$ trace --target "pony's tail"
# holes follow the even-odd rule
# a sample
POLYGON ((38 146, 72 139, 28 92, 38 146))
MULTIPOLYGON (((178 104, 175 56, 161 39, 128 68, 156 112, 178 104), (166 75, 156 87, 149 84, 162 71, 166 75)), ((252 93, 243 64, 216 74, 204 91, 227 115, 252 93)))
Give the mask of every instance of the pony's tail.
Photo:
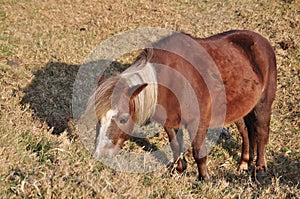
POLYGON ((270 85, 276 85, 277 75, 276 57, 273 48, 267 39, 259 35, 255 38, 253 46, 254 61, 256 65, 255 65, 262 75, 263 82, 264 84, 263 90, 267 89, 270 85), (271 82, 271 81, 275 81, 276 82, 271 82))
POLYGON ((264 87, 268 84, 270 77, 272 80, 274 75, 271 71, 275 71, 276 74, 276 60, 274 51, 268 40, 259 34, 254 32, 245 30, 246 31, 235 31, 237 32, 229 37, 230 41, 241 47, 247 55, 251 61, 253 65, 253 69, 257 74, 260 78, 263 83, 264 87), (271 72, 272 74, 269 73, 271 72))

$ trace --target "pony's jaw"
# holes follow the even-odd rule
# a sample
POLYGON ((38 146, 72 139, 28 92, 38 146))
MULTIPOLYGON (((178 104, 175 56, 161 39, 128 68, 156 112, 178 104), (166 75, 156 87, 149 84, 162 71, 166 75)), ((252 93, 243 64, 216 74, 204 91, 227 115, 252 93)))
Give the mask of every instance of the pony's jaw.
POLYGON ((95 154, 96 158, 101 158, 99 157, 108 155, 111 156, 117 152, 117 147, 113 144, 112 140, 108 137, 107 132, 107 131, 111 124, 112 120, 113 117, 117 115, 118 111, 113 109, 110 109, 101 119, 100 123, 99 133, 96 139, 95 146, 95 154))

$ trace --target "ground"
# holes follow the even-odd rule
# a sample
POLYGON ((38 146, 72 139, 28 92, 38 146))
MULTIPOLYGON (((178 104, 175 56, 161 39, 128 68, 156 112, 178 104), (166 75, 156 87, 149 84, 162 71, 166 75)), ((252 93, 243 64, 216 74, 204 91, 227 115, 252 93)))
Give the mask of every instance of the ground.
MULTIPOLYGON (((300 118, 300 96, 300 2, 295 0, 242 0, 200 1, 196 0, 164 1, 115 1, 109 0, 96 2, 78 1, 57 1, 3 0, 0 5, 0 153, 0 198, 161 198, 300 198, 300 118), (187 171, 180 175, 171 173, 168 166, 154 172, 142 173, 128 173, 116 171, 95 160, 86 150, 78 137, 72 116, 72 90, 78 69, 88 55, 98 44, 116 34, 127 30, 131 30, 142 27, 159 27, 186 32, 194 36, 203 37, 231 29, 249 29, 260 33, 268 38, 276 53, 278 72, 278 82, 276 98, 273 106, 270 137, 267 148, 268 174, 265 180, 260 184, 254 181, 250 172, 241 173, 236 170, 241 148, 241 140, 234 126, 227 126, 231 132, 231 139, 221 139, 215 147, 210 151, 208 167, 212 180, 204 183, 196 181, 197 174, 196 167, 190 154, 186 154, 188 165, 187 171)), ((158 148, 167 143, 166 134, 159 132, 147 140, 132 140, 126 143, 124 150, 144 151, 143 144, 158 148)))

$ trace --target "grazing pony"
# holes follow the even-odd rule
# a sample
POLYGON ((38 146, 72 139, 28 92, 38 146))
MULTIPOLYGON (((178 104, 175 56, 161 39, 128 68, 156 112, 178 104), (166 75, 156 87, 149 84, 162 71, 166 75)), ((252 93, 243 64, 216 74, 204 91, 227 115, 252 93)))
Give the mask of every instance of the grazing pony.
POLYGON ((134 124, 142 124, 149 119, 161 123, 168 135, 177 169, 180 173, 186 169, 186 162, 182 155, 183 151, 182 134, 181 130, 186 129, 189 133, 194 158, 198 166, 199 179, 207 180, 209 176, 206 168, 207 154, 205 139, 208 128, 221 127, 226 124, 235 122, 243 139, 242 148, 242 155, 239 165, 239 169, 247 169, 254 157, 255 151, 257 155, 255 173, 262 174, 266 171, 265 148, 268 140, 271 109, 272 103, 275 97, 277 76, 275 54, 269 42, 263 37, 255 32, 243 30, 235 30, 226 32, 206 38, 197 38, 181 33, 175 33, 162 39, 143 51, 132 66, 119 75, 103 80, 98 86, 89 101, 86 111, 94 111, 97 119, 97 133, 95 143, 95 156, 100 157, 115 154, 130 137, 134 124))

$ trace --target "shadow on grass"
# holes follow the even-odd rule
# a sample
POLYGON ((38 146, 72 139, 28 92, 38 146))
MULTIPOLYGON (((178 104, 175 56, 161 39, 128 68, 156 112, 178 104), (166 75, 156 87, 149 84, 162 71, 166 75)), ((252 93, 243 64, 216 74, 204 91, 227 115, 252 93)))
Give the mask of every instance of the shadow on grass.
POLYGON ((139 146, 143 148, 143 151, 151 153, 152 156, 159 162, 167 166, 170 166, 172 163, 169 158, 165 151, 161 150, 160 149, 157 145, 154 144, 149 142, 149 139, 145 138, 136 137, 132 137, 131 136, 130 141, 133 142, 139 146))
POLYGON ((151 144, 147 138, 131 137, 130 140, 131 141, 137 144, 138 146, 143 147, 143 150, 147 152, 150 152, 159 150, 159 149, 155 144, 151 144))
MULTIPOLYGON (((104 75, 108 77, 119 73, 128 67, 128 65, 123 65, 118 62, 110 62, 106 60, 100 60, 100 61, 88 63, 83 65, 71 65, 59 62, 49 62, 41 69, 34 73, 34 78, 28 87, 23 92, 25 94, 20 104, 24 105, 29 104, 30 108, 33 110, 36 117, 43 122, 46 122, 49 128, 53 128, 53 134, 59 134, 66 130, 70 132, 73 127, 72 121, 73 117, 72 111, 72 104, 73 90, 75 81, 78 81, 78 73, 80 68, 81 79, 79 83, 82 83, 88 87, 80 87, 86 90, 81 92, 86 95, 90 95, 92 88, 90 85, 95 86, 99 80, 97 75, 104 75), (109 70, 102 71, 101 66, 107 63, 110 64, 109 70), (87 67, 91 67, 93 68, 83 72, 81 66, 87 67), (98 65, 100 68, 96 69, 98 65)), ((84 103, 81 107, 85 107, 84 103)))
POLYGON ((72 116, 72 107, 71 109, 72 98, 73 86, 79 67, 78 65, 70 65, 65 63, 55 62, 48 62, 45 67, 39 70, 34 73, 34 78, 28 87, 24 91, 24 96, 21 102, 22 105, 29 104, 31 109, 34 111, 36 117, 42 121, 47 123, 50 128, 54 128, 52 133, 58 134, 69 128, 68 122, 72 116))

